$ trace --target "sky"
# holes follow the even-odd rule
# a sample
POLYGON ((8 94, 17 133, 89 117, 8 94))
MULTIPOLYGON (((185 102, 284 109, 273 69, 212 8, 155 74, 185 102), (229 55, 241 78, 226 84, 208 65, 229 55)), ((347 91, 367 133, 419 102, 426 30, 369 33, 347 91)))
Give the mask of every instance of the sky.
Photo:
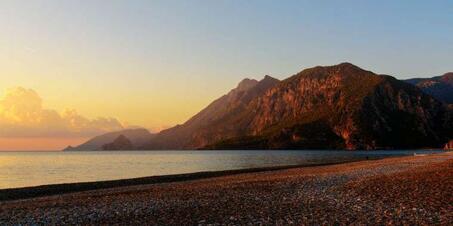
POLYGON ((412 77, 431 77, 453 70, 453 1, 419 1, 415 0, 387 1, 326 1, 215 0, 161 0, 109 0, 74 1, 70 0, 1 0, 0 8, 0 150, 34 150, 60 149, 70 144, 74 145, 94 135, 124 128, 139 126, 155 131, 181 124, 212 101, 234 88, 245 77, 259 79, 266 74, 282 79, 308 67, 349 62, 376 73, 389 74, 401 79, 412 77))

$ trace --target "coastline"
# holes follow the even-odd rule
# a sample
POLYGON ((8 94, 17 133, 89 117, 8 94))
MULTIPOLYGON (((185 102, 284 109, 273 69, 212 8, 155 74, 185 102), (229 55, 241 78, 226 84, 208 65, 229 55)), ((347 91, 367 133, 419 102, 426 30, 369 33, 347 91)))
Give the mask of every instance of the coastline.
POLYGON ((33 198, 72 193, 104 189, 108 189, 132 186, 143 185, 189 181, 194 180, 228 176, 249 173, 254 173, 298 168, 333 165, 364 161, 369 161, 381 159, 380 157, 375 159, 365 160, 364 159, 322 163, 318 163, 298 165, 290 165, 269 167, 265 167, 241 169, 214 171, 205 171, 190 173, 163 175, 111 180, 86 182, 80 182, 42 185, 25 187, 0 189, 0 202, 33 198))
POLYGON ((374 160, 325 165, 247 172, 171 182, 118 187, 78 192, 34 198, 0 202, 0 221, 9 224, 24 224, 28 225, 43 224, 59 225, 66 224, 90 225, 107 224, 196 225, 344 225, 356 224, 381 225, 387 224, 408 225, 450 225, 453 221, 452 207, 453 199, 451 192, 453 185, 453 151, 431 155, 395 157, 374 160))

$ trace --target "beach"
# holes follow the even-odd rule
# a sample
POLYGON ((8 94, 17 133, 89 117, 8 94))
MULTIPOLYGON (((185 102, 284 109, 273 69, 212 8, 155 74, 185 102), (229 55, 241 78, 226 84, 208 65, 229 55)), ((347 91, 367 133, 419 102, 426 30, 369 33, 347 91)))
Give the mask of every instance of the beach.
POLYGON ((0 201, 0 225, 34 224, 53 225, 71 224, 86 225, 112 224, 157 225, 301 225, 398 224, 453 225, 453 152, 446 152, 432 155, 400 157, 328 165, 248 171, 231 173, 214 174, 207 177, 191 177, 181 180, 158 181, 154 183, 122 186, 75 192, 67 191, 63 193, 31 198, 17 196, 10 200, 0 201))

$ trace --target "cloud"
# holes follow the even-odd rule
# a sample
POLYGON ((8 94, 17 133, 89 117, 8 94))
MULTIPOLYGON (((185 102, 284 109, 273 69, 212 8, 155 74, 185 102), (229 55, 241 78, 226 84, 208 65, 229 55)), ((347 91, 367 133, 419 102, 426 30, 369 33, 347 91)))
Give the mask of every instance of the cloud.
POLYGON ((124 129, 123 125, 116 118, 109 118, 101 117, 94 119, 89 119, 77 113, 77 110, 66 110, 60 113, 55 110, 43 108, 42 99, 34 90, 21 87, 18 87, 8 90, 5 96, 0 101, 0 137, 87 137, 107 132, 124 129))

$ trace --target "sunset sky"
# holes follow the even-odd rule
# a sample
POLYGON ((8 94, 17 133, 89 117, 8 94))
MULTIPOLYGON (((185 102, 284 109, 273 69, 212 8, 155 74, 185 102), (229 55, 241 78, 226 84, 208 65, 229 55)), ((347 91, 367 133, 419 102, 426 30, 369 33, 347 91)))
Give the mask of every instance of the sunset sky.
POLYGON ((267 74, 280 79, 285 78, 307 67, 336 64, 347 61, 374 72, 393 75, 398 78, 431 77, 453 70, 453 1, 303 1, 227 0, 205 1, 191 0, 184 1, 130 0, 92 1, 54 0, 29 1, 1 0, 0 8, 0 150, 39 150, 60 149, 70 144, 74 145, 94 135, 127 127, 141 126, 156 131, 182 123, 216 98, 226 93, 245 77, 260 79, 267 74))

